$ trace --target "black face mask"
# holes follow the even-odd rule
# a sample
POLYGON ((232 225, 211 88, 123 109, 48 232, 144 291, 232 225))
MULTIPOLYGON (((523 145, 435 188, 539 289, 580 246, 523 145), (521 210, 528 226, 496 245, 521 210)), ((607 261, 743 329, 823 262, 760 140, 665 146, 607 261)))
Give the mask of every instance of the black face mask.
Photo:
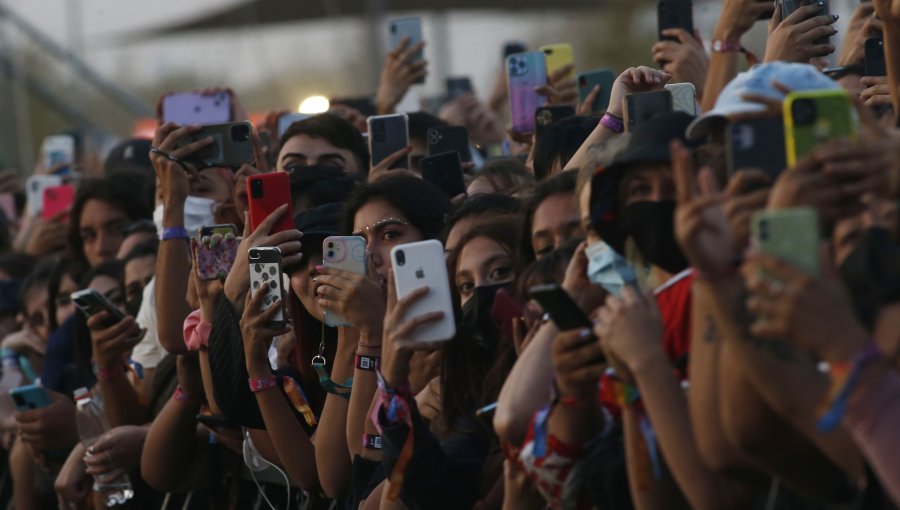
POLYGON ((676 242, 674 231, 676 201, 641 201, 626 206, 623 215, 623 230, 633 239, 640 254, 652 264, 661 268, 669 273, 676 274, 687 268, 688 264, 676 242))
POLYGON ((864 232, 859 244, 840 266, 840 275, 850 294, 857 316, 867 327, 872 328, 878 313, 882 306, 900 300, 900 259, 897 246, 888 230, 881 228, 871 228, 864 232))
POLYGON ((491 312, 497 291, 501 289, 511 289, 512 283, 475 287, 473 296, 462 306, 462 317, 459 326, 461 335, 469 341, 475 342, 479 346, 493 348, 499 344, 501 336, 501 326, 491 317, 491 312))

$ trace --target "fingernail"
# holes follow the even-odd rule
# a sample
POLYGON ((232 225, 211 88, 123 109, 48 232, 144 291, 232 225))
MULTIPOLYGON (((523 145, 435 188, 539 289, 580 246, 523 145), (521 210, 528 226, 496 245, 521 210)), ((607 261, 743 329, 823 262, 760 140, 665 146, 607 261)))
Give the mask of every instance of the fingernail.
POLYGON ((316 265, 318 266, 315 266, 316 271, 319 272, 326 268, 325 267, 321 265, 316 265))
POLYGON ((841 17, 837 14, 833 14, 835 15, 832 15, 832 18, 835 20, 837 20, 841 17))
POLYGON ((318 279, 317 278, 313 278, 311 281, 313 282, 311 283, 315 283, 313 284, 317 283, 318 279))
POLYGON ((579 331, 579 336, 582 338, 587 338, 591 336, 591 331, 588 329, 581 329, 583 330, 579 331))

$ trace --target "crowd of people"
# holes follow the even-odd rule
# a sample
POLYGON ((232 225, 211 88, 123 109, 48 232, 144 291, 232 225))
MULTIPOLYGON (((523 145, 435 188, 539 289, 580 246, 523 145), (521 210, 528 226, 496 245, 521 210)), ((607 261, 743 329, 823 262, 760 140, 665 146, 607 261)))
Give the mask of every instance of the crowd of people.
MULTIPOLYGON (((296 122, 279 135, 276 111, 253 130, 254 160, 237 168, 204 166, 196 156, 214 141, 194 136, 203 126, 160 122, 153 140, 125 140, 98 169, 79 165, 71 207, 47 219, 26 205, 25 175, 10 170, 0 174, 0 192, 13 195, 15 208, 0 212, 0 334, 3 360, 0 402, 4 503, 15 510, 108 508, 105 488, 127 479, 134 493, 126 508, 595 509, 887 509, 900 507, 900 217, 900 1, 859 2, 848 24, 820 11, 824 3, 804 5, 785 18, 777 2, 761 63, 741 46, 741 37, 773 7, 769 1, 724 0, 709 45, 684 29, 668 30, 649 54, 659 67, 636 66, 617 74, 606 111, 591 111, 600 88, 580 101, 571 64, 553 72, 539 92, 551 106, 571 105, 577 114, 543 127, 541 134, 507 131, 508 92, 504 76, 489 98, 469 92, 449 99, 437 112, 408 113, 409 146, 378 162, 368 152, 365 114, 346 104, 296 122), (783 119, 789 93, 842 90, 850 93, 854 135, 827 139, 787 165, 779 149, 755 148, 761 162, 769 157, 778 168, 730 168, 729 125, 756 119, 783 119), (398 245, 436 239, 443 245, 457 333, 448 342, 417 342, 416 331, 444 318, 439 312, 410 316, 433 287, 398 294, 390 254, 398 245), (474 162, 464 164, 466 193, 452 196, 421 176, 430 127, 466 126, 474 162), (662 110, 625 130, 627 96, 659 90, 671 83, 693 83, 699 115, 662 110), (288 173, 291 199, 258 221, 249 218, 248 178, 274 172, 288 173), (285 279, 281 300, 251 290, 250 249, 278 247, 285 279), (352 234, 365 240, 364 274, 324 264, 323 240, 352 234), (91 442, 78 433, 83 405, 72 396, 81 387, 100 402, 109 430, 91 442), (201 278, 198 254, 221 243, 237 244, 233 264, 218 278, 201 278), (886 57, 886 76, 865 76, 865 40, 881 36, 886 57), (91 288, 119 308, 86 314, 74 306, 72 293, 91 288), (25 410, 10 392, 34 382, 48 401, 25 410), (565 291, 552 314, 529 290, 540 284, 565 291), (234 233, 200 235, 201 226, 235 225, 234 233), (326 326, 329 313, 345 318, 344 326, 326 326), (840 49, 830 43, 837 27, 844 32, 840 49), (569 316, 588 318, 573 328, 569 316)), ((377 115, 391 114, 428 67, 406 39, 387 55, 373 104, 377 115)), ((224 88, 199 92, 229 96, 232 121, 247 120, 236 93, 224 88)), ((38 165, 33 175, 51 175, 56 169, 38 165)))

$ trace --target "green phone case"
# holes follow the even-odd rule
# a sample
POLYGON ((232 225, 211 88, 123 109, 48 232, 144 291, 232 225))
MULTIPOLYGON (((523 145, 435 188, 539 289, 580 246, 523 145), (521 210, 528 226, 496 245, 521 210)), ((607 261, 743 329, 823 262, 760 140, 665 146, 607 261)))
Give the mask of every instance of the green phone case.
POLYGON ((818 275, 820 271, 819 264, 819 254, 820 231, 818 213, 812 208, 801 207, 797 208, 769 211, 760 211, 753 216, 751 229, 754 246, 759 251, 776 257, 801 269, 811 275, 818 275))
POLYGON ((842 89, 836 90, 820 90, 793 92, 786 97, 784 104, 785 141, 788 166, 792 166, 815 148, 831 140, 842 138, 856 140, 858 117, 856 110, 848 93, 842 89))

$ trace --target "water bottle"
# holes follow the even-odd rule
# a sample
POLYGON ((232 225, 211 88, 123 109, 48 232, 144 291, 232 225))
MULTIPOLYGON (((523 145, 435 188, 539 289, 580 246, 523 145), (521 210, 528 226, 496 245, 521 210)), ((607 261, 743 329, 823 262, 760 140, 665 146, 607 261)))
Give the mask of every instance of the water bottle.
MULTIPOLYGON (((77 407, 76 416, 76 423, 80 439, 85 448, 89 450, 96 440, 109 429, 103 412, 102 405, 95 399, 87 388, 80 388, 74 392, 77 407)), ((133 497, 134 493, 130 479, 127 474, 115 480, 106 480, 102 481, 96 477, 93 489, 104 496, 107 506, 114 506, 125 503, 133 497)))

